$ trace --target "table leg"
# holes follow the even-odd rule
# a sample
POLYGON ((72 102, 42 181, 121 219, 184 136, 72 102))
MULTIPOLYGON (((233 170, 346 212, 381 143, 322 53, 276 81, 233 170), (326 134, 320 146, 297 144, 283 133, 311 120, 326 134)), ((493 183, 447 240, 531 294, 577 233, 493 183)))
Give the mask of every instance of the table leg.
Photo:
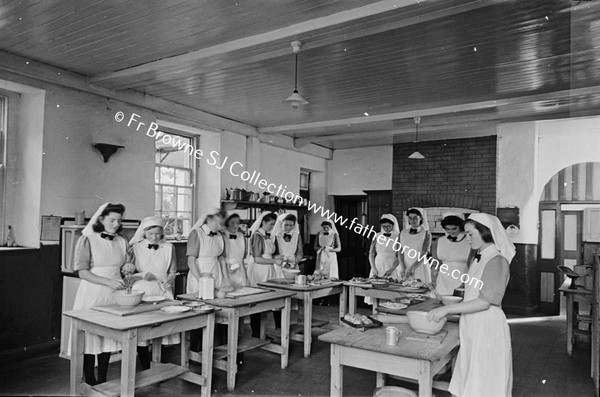
POLYGON ((418 397, 433 397, 433 380, 431 370, 431 363, 427 361, 421 361, 420 363, 419 380, 418 378, 419 386, 419 390, 418 397))
MULTIPOLYGON (((215 328, 215 314, 213 313, 207 316, 207 324, 203 331, 202 350, 202 362, 201 375, 206 379, 204 385, 201 389, 201 396, 211 396, 212 380, 213 356, 214 326, 215 328)), ((234 339, 237 341, 237 337, 234 339)), ((237 343, 236 344, 236 350, 237 348, 237 343)))
POLYGON ((343 393, 343 367, 341 364, 341 347, 332 343, 331 348, 331 360, 330 358, 331 372, 330 395, 332 397, 342 397, 343 393))
POLYGON ((378 372, 376 374, 376 388, 379 388, 385 386, 386 380, 386 374, 378 372))
POLYGON ((344 286, 342 286, 342 294, 340 294, 339 311, 339 315, 340 319, 338 320, 341 325, 341 319, 345 316, 346 312, 346 308, 348 297, 348 287, 344 286))
POLYGON ((379 298, 372 297, 372 313, 373 315, 377 314, 377 309, 379 305, 379 298))
POLYGON ((349 313, 353 315, 355 314, 356 310, 356 292, 355 287, 351 286, 349 288, 349 313))
POLYGON ((186 332, 181 332, 180 336, 181 342, 180 348, 181 354, 181 364, 180 364, 182 367, 189 368, 189 331, 184 331, 186 332))
POLYGON ((137 329, 122 332, 121 344, 122 342, 122 352, 121 375, 121 396, 124 397, 134 396, 135 388, 136 361, 137 337, 137 329))
POLYGON ((157 338, 153 340, 152 341, 152 356, 151 367, 154 367, 156 363, 160 364, 161 362, 162 350, 162 338, 157 338))
POLYGON ((304 307, 305 305, 304 314, 304 357, 306 358, 310 357, 311 350, 312 336, 312 315, 313 305, 312 307, 313 300, 311 292, 304 292, 304 307))
POLYGON ((573 294, 566 294, 566 312, 567 334, 567 352, 568 356, 572 356, 573 342, 573 318, 574 320, 573 305, 574 300, 573 298, 573 294))
POLYGON ((228 335, 228 340, 227 371, 227 387, 229 391, 235 391, 235 386, 237 371, 237 356, 238 342, 239 320, 239 311, 235 308, 232 312, 228 313, 228 321, 227 325, 228 335))
POLYGON ((80 395, 81 386, 83 374, 83 358, 85 338, 84 331, 79 329, 79 320, 72 318, 71 321, 71 341, 70 376, 70 395, 80 395))
MULTIPOLYGON (((291 308, 291 297, 287 297, 285 300, 285 306, 282 311, 281 320, 281 346, 283 350, 281 357, 281 368, 283 369, 287 368, 289 359, 290 320, 291 308)), ((312 310, 312 304, 311 307, 312 310)))
POLYGON ((265 312, 261 312, 263 313, 260 313, 261 318, 260 325, 260 339, 266 339, 266 329, 267 317, 267 313, 265 312))

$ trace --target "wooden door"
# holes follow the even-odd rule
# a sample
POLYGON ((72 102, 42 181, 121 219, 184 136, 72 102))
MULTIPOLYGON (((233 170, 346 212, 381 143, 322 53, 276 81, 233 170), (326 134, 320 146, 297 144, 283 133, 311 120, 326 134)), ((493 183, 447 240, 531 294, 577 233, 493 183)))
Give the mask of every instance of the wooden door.
POLYGON ((582 226, 583 215, 581 211, 561 211, 560 233, 561 243, 561 264, 574 270, 574 266, 581 265, 583 255, 582 238, 583 224, 582 226))
POLYGON ((560 256, 559 223, 560 225, 560 208, 558 203, 540 203, 539 226, 539 244, 538 261, 539 269, 538 280, 539 302, 540 312, 549 315, 558 315, 560 312, 560 298, 558 290, 563 281, 563 277, 559 272, 557 268, 561 263, 560 256))
MULTIPOLYGON (((339 274, 341 279, 348 280, 355 276, 365 277, 368 276, 368 262, 365 245, 366 238, 343 226, 335 225, 340 235, 342 250, 338 254, 339 274)), ((356 217, 362 223, 365 196, 335 196, 334 202, 336 215, 346 218, 348 223, 356 217)))
POLYGON ((379 227, 379 220, 381 219, 381 215, 388 213, 392 213, 392 190, 379 190, 377 191, 364 191, 367 195, 367 220, 369 225, 373 225, 377 230, 379 227))

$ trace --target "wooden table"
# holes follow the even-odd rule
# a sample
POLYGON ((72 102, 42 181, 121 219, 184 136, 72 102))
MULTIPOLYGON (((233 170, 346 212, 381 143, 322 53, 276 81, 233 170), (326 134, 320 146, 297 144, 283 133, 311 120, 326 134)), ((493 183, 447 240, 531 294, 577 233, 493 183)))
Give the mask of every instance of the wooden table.
POLYGON ((346 290, 343 285, 343 281, 337 281, 322 285, 310 285, 302 286, 294 284, 282 284, 271 282, 258 283, 259 285, 273 289, 291 291, 296 294, 291 297, 304 303, 304 312, 303 335, 292 331, 290 333, 290 339, 297 341, 304 342, 304 357, 310 357, 311 350, 312 336, 311 332, 312 328, 312 318, 313 300, 335 295, 340 295, 340 318, 345 315, 346 290))
POLYGON ((72 334, 71 343, 70 395, 80 395, 133 396, 135 389, 158 383, 176 377, 201 385, 201 396, 210 396, 212 372, 213 338, 215 313, 203 314, 191 311, 178 314, 168 314, 161 311, 157 311, 127 316, 119 316, 90 309, 63 312, 63 314, 71 319, 72 334), (82 382, 84 345, 84 332, 88 332, 120 341, 122 348, 121 379, 92 386, 82 382), (202 365, 201 376, 189 371, 189 348, 186 336, 189 331, 204 327, 202 365), (181 332, 181 360, 180 365, 160 363, 162 337, 181 332), (153 340, 153 360, 151 369, 136 373, 136 357, 138 340, 153 340))
MULTIPOLYGON (((410 292, 405 290, 401 290, 401 287, 397 287, 391 286, 384 289, 378 289, 371 286, 367 286, 363 284, 357 284, 350 282, 344 282, 344 286, 347 291, 345 293, 348 298, 348 312, 351 314, 355 314, 357 305, 356 296, 371 297, 373 300, 372 310, 373 314, 376 314, 379 304, 379 300, 392 300, 416 292, 410 292)), ((346 314, 346 311, 342 316, 346 314)))
POLYGON ((381 387, 385 385, 385 375, 393 375, 402 379, 419 382, 419 397, 432 397, 433 376, 452 360, 459 350, 459 333, 457 324, 446 323, 444 329, 449 332, 441 344, 432 344, 421 342, 407 341, 406 337, 410 331, 408 324, 393 324, 403 333, 397 346, 388 346, 385 342, 385 327, 367 330, 363 332, 350 328, 344 328, 319 336, 320 340, 331 344, 331 381, 330 396, 343 396, 343 366, 349 366, 369 370, 376 372, 376 386, 381 387))
MULTIPOLYGON (((227 371, 227 387, 229 391, 234 391, 237 371, 237 354, 243 352, 259 348, 276 353, 281 355, 281 369, 287 368, 289 357, 289 338, 291 298, 295 294, 290 291, 269 291, 264 293, 242 297, 217 299, 203 301, 219 308, 216 317, 216 324, 227 324, 228 332, 228 344, 215 348, 213 365, 220 370, 227 371), (259 313, 261 314, 261 321, 260 338, 242 338, 238 343, 239 323, 240 318, 259 313), (281 344, 277 345, 266 340, 266 314, 271 311, 283 309, 281 321, 281 344)), ((189 300, 199 300, 196 293, 178 295, 178 299, 189 300)), ((190 359, 198 361, 198 353, 190 352, 190 359)))
POLYGON ((585 289, 581 287, 574 289, 570 289, 567 281, 558 289, 566 296, 566 313, 567 335, 567 352, 570 357, 572 354, 574 339, 574 333, 580 333, 589 334, 589 331, 581 331, 574 329, 576 324, 575 325, 576 314, 574 311, 575 296, 580 296, 585 297, 588 299, 593 299, 593 291, 585 289))

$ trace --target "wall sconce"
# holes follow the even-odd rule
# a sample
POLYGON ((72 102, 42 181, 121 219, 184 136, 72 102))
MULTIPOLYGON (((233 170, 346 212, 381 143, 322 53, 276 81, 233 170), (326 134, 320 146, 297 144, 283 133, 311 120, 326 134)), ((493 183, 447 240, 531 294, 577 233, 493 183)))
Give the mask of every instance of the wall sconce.
POLYGON ((105 143, 97 143, 92 145, 95 148, 99 151, 102 156, 104 160, 104 163, 107 163, 109 158, 119 150, 117 149, 124 148, 124 146, 116 145, 105 143))

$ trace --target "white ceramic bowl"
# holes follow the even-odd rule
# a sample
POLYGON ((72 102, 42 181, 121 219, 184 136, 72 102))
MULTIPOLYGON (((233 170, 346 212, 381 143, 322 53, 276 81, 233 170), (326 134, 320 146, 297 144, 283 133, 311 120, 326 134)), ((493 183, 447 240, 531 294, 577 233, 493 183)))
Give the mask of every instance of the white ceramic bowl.
POLYGON ((289 269, 283 268, 285 269, 282 269, 284 277, 289 280, 295 280, 296 275, 298 275, 300 274, 300 270, 298 269, 289 269))
POLYGON ((126 307, 134 307, 140 303, 145 292, 141 290, 133 290, 128 295, 126 290, 119 290, 113 292, 116 302, 119 306, 126 307))
POLYGON ((409 311, 407 314, 409 325, 414 331, 422 333, 431 334, 436 334, 441 331, 446 322, 446 317, 440 321, 436 322, 431 322, 426 319, 427 312, 421 311, 409 311))
POLYGON ((445 305, 451 305, 459 303, 464 299, 461 297, 454 296, 448 295, 443 295, 441 296, 442 300, 442 303, 445 305))

